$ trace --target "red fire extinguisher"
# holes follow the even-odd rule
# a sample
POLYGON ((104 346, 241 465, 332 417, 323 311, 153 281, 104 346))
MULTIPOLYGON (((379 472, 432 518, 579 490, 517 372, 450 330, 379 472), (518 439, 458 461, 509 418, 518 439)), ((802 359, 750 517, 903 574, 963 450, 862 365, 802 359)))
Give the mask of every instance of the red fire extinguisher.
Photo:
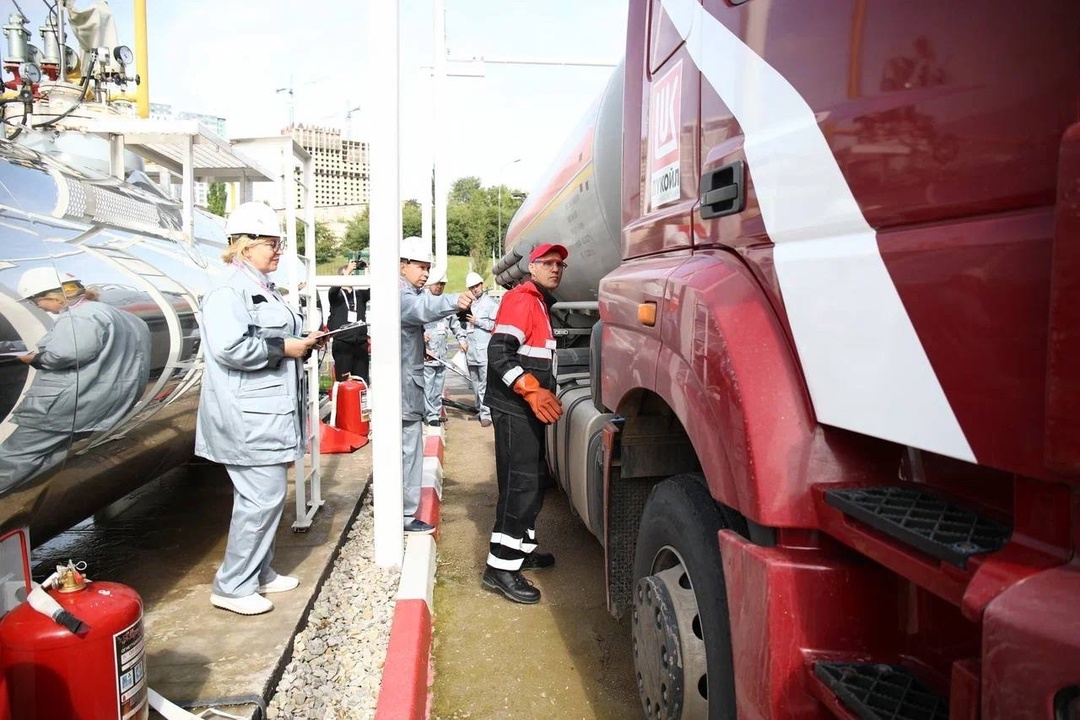
POLYGON ((10 707, 5 677, 3 673, 0 673, 0 720, 11 720, 10 707))
POLYGON ((360 378, 352 378, 338 384, 336 400, 336 427, 365 437, 369 435, 370 429, 367 386, 365 381, 360 378))
POLYGON ((67 720, 146 720, 149 715, 141 600, 135 590, 117 583, 86 580, 71 563, 32 592, 27 601, 0 620, 0 668, 6 681, 12 720, 59 718, 67 720))

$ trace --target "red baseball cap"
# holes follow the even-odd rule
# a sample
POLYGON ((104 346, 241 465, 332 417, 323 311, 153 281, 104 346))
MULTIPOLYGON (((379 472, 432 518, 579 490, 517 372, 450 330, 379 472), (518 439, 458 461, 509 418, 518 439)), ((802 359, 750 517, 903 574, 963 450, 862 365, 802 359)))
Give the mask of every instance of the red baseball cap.
POLYGON ((555 252, 559 254, 561 259, 564 260, 568 257, 568 251, 563 245, 557 244, 551 244, 545 243, 534 248, 529 255, 529 263, 534 262, 539 258, 551 252, 555 252))

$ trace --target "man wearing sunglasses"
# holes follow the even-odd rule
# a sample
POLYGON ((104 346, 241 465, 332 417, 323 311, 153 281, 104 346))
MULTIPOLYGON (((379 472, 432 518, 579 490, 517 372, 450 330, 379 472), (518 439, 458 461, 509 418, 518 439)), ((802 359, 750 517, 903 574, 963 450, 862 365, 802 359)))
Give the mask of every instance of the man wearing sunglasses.
POLYGON ((483 580, 484 585, 515 602, 531 604, 540 601, 540 591, 522 575, 522 571, 552 567, 555 562, 554 555, 537 552, 535 525, 543 500, 542 480, 545 469, 545 428, 559 419, 563 408, 555 393, 555 342, 549 314, 555 299, 552 293, 559 285, 566 267, 567 250, 561 244, 540 244, 529 253, 530 278, 505 294, 500 304, 488 350, 488 380, 484 403, 490 407, 495 429, 496 470, 500 495, 483 580))

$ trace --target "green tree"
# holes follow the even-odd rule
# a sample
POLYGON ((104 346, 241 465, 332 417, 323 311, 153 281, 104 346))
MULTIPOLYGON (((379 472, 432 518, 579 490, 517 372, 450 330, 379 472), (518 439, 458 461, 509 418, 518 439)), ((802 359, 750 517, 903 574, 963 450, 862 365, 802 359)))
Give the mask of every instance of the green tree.
POLYGON ((368 206, 361 213, 353 216, 349 221, 346 228, 344 243, 345 249, 355 252, 365 250, 369 247, 370 237, 370 211, 368 206))
POLYGON ((453 183, 448 198, 448 205, 455 204, 466 204, 475 198, 478 194, 482 194, 482 187, 480 179, 475 176, 469 176, 460 178, 453 183))
MULTIPOLYGON (((341 248, 341 242, 327 224, 316 221, 314 230, 316 263, 324 263, 332 260, 339 255, 341 248)), ((298 254, 303 255, 306 251, 306 238, 302 221, 296 220, 296 233, 298 249, 298 254)))
POLYGON ((227 197, 226 185, 222 182, 212 182, 208 189, 208 208, 211 213, 219 216, 224 217, 227 197))
POLYGON ((422 209, 420 203, 414 199, 410 199, 404 203, 402 215, 403 233, 403 237, 422 236, 422 209))
MULTIPOLYGON (((370 242, 370 208, 366 206, 363 212, 353 217, 347 225, 344 242, 344 247, 351 251, 359 251, 368 249, 370 242)), ((422 209, 419 202, 413 198, 403 203, 402 212, 402 219, 403 237, 422 236, 422 209)))

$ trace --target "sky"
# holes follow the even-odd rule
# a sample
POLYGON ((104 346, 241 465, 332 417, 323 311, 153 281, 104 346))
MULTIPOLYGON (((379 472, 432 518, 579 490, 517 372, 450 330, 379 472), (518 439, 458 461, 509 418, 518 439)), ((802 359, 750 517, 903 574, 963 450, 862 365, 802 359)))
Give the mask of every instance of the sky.
MULTIPOLYGON (((292 85, 295 122, 346 128, 346 110, 358 106, 351 119, 352 138, 366 140, 368 122, 378 110, 365 97, 369 79, 380 67, 367 56, 367 6, 372 0, 262 0, 147 0, 151 102, 171 104, 174 109, 225 117, 230 137, 276 136, 289 121, 288 93, 275 91, 292 85)), ((478 175, 485 185, 502 184, 529 191, 555 158, 565 139, 606 84, 612 68, 486 64, 484 77, 451 77, 447 82, 444 128, 450 141, 444 158, 448 181, 468 175, 478 175)), ((451 59, 476 57, 584 59, 617 63, 624 53, 627 0, 444 0, 448 54, 451 59)), ((430 68, 433 56, 433 0, 401 0, 403 149, 402 190, 405 198, 417 196, 425 181, 425 150, 432 120, 430 68)), ((131 0, 115 0, 109 5, 116 17, 121 43, 134 46, 131 0)), ((44 15, 43 5, 21 0, 35 33, 44 15)), ((78 9, 89 7, 91 0, 74 0, 78 9)))

